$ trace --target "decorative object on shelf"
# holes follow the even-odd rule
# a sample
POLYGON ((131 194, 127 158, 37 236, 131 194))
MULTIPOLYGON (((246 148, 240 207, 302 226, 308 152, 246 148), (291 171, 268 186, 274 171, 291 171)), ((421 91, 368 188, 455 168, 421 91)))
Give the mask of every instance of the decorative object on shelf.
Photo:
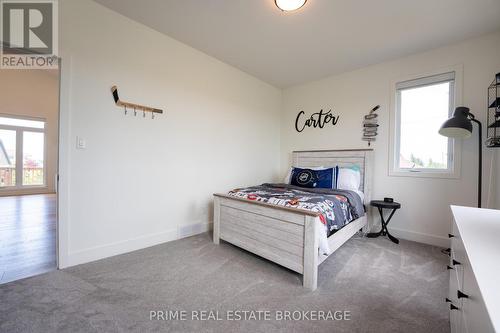
POLYGON ((377 132, 379 126, 378 123, 378 114, 374 113, 380 108, 380 105, 376 105, 367 115, 364 116, 363 127, 363 135, 362 140, 367 141, 369 147, 371 144, 371 142, 376 140, 377 132))
POLYGON ((133 110, 135 116, 137 115, 137 111, 142 111, 143 115, 143 117, 146 117, 146 112, 151 112, 151 116, 153 120, 154 118, 155 113, 162 114, 163 114, 163 110, 150 107, 138 104, 126 102, 121 101, 119 98, 117 87, 115 84, 111 89, 112 94, 116 105, 120 107, 124 107, 124 112, 126 116, 128 112, 128 110, 133 110))
POLYGON ((487 139, 485 143, 486 146, 492 148, 496 148, 500 147, 500 73, 497 73, 493 81, 488 88, 488 103, 487 122, 488 126, 487 131, 487 139))
POLYGON ((479 137, 478 142, 478 207, 481 208, 481 195, 482 189, 481 185, 482 181, 482 126, 481 122, 476 119, 474 115, 470 112, 469 108, 461 106, 456 108, 452 117, 445 121, 439 130, 439 134, 447 137, 456 138, 470 138, 473 130, 472 122, 475 122, 478 126, 479 137))
POLYGON ((301 132, 306 128, 304 127, 323 128, 326 124, 330 123, 334 126, 336 125, 340 117, 332 114, 331 108, 327 113, 322 109, 318 112, 314 113, 308 118, 303 122, 301 122, 301 118, 305 113, 305 111, 300 111, 296 118, 295 124, 295 128, 297 132, 301 132))

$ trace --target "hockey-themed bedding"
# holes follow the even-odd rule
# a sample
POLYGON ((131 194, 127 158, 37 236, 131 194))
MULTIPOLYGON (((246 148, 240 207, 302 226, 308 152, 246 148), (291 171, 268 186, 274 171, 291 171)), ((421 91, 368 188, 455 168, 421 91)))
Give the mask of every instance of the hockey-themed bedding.
POLYGON ((361 197, 353 191, 332 189, 314 188, 306 188, 285 184, 266 184, 268 183, 257 186, 235 189, 229 192, 229 195, 244 199, 272 204, 282 206, 307 210, 320 213, 320 220, 325 226, 327 237, 350 222, 364 215, 365 211, 361 197))

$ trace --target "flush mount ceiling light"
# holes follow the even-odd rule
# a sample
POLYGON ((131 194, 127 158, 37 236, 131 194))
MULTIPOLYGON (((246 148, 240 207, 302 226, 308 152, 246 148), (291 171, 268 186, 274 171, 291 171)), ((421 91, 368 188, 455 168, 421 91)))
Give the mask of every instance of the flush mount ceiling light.
POLYGON ((307 1, 308 0, 275 0, 275 3, 278 8, 283 11, 293 11, 298 9, 304 6, 307 1))

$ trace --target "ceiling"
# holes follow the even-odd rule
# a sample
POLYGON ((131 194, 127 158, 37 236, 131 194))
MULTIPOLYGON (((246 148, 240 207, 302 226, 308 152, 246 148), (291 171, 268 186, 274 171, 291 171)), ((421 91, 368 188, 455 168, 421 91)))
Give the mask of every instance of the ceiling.
POLYGON ((275 7, 273 0, 94 0, 115 11, 178 40, 278 87, 285 87, 298 84, 445 45, 500 29, 500 0, 308 0, 305 6, 298 11, 289 13, 282 12, 275 7))

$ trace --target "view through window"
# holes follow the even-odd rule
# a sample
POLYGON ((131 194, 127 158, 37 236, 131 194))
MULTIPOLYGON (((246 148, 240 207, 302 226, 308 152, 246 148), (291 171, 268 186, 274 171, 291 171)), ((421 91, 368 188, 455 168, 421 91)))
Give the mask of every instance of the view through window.
POLYGON ((10 130, 0 129, 0 187, 7 187, 16 185, 16 174, 15 176, 16 168, 16 130, 10 130))
POLYGON ((438 134, 439 128, 449 117, 453 109, 454 91, 454 72, 400 83, 397 87, 397 97, 398 101, 397 114, 398 123, 396 141, 396 165, 398 170, 441 172, 451 171, 453 162, 453 147, 452 140, 438 134))
POLYGON ((44 159, 45 153, 45 121, 0 116, 0 188, 19 188, 25 186, 39 186, 45 184, 45 163, 44 159))

